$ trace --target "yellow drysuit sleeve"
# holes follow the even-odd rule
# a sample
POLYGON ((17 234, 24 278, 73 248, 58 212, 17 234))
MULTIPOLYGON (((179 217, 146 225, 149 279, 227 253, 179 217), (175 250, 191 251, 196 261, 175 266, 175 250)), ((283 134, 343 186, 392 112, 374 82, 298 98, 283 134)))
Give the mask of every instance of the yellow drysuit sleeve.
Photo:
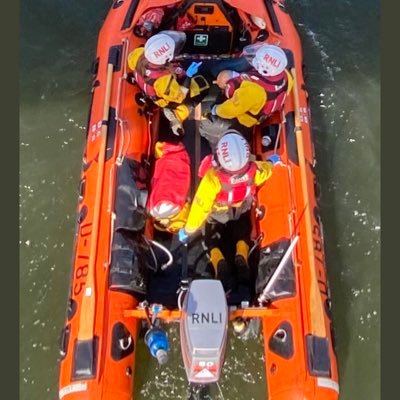
MULTIPOLYGON (((185 229, 188 234, 191 234, 198 230, 203 225, 207 218, 213 210, 216 198, 222 187, 214 169, 210 169, 202 179, 196 192, 189 214, 186 224, 185 229)), ((272 174, 272 162, 255 161, 257 169, 254 179, 254 184, 258 187, 264 184, 267 179, 269 179, 272 174)))
POLYGON ((256 115, 261 111, 267 100, 267 95, 265 90, 259 85, 250 81, 243 81, 238 89, 236 89, 232 97, 221 104, 216 106, 216 114, 222 118, 229 119, 238 118, 240 122, 243 123, 239 118, 244 115, 249 117, 249 122, 244 121, 246 126, 253 126, 257 121, 257 119, 247 115, 245 113, 249 112, 254 115, 256 115))
POLYGON ((188 218, 186 224, 185 229, 188 234, 193 233, 201 227, 211 212, 217 195, 221 189, 221 185, 213 169, 210 169, 202 179, 199 185, 192 203, 188 218))
POLYGON ((139 47, 135 49, 128 55, 128 65, 131 70, 135 70, 139 59, 144 52, 144 47, 139 47))
POLYGON ((266 182, 266 180, 270 178, 272 174, 272 169, 273 167, 271 162, 267 161, 255 161, 256 165, 257 165, 257 169, 254 180, 255 185, 258 187, 262 185, 266 182))
POLYGON ((288 86, 287 93, 288 95, 291 91, 293 87, 294 82, 293 78, 291 74, 288 70, 285 70, 286 73, 288 78, 288 86))
MULTIPOLYGON (((154 83, 154 87, 156 95, 167 102, 167 103, 172 102, 180 104, 183 102, 189 89, 185 88, 186 87, 180 85, 172 74, 168 74, 161 77, 157 79, 154 83)), ((163 105, 156 103, 163 108, 163 105)))
MULTIPOLYGON (((181 104, 184 100, 189 89, 185 88, 186 87, 180 85, 172 74, 167 74, 157 79, 154 83, 154 89, 156 94, 160 99, 155 103, 161 107, 166 107, 170 101, 171 102, 181 104)), ((132 51, 128 56, 128 65, 131 70, 135 70, 139 59, 144 52, 144 47, 139 47, 132 51)))

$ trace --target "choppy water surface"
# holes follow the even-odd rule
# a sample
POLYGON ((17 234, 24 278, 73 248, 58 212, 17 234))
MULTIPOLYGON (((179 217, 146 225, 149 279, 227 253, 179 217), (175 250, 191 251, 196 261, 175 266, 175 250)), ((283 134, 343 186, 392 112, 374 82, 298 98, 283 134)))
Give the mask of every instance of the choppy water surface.
MULTIPOLYGON (((379 5, 377 0, 323 2, 316 0, 292 1, 288 3, 302 37, 307 70, 320 182, 322 191, 321 208, 325 231, 326 250, 333 301, 341 384, 341 400, 378 400, 380 396, 380 269, 380 158, 379 5)), ((70 269, 78 183, 89 99, 90 67, 100 26, 110 3, 106 1, 90 2, 51 0, 24 0, 21 12, 20 222, 20 387, 22 400, 49 400, 57 398, 58 352, 58 336, 64 320, 70 269)), ((231 337, 223 380, 212 395, 214 399, 244 400, 261 398, 264 393, 262 347, 261 342, 243 343, 231 337)), ((155 368, 138 372, 137 399, 174 399, 185 398, 184 372, 181 366, 176 327, 171 327, 173 349, 170 364, 164 369, 155 368)), ((142 349, 137 357, 150 362, 148 354, 142 349)))

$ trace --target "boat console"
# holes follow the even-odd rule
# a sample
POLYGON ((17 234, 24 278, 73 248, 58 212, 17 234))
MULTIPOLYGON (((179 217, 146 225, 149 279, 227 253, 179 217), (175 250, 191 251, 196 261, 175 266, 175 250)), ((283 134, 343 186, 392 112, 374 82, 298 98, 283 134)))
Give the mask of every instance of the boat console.
POLYGON ((234 41, 234 27, 235 25, 234 16, 220 0, 215 0, 205 4, 204 2, 190 1, 186 2, 186 12, 194 22, 195 26, 189 30, 185 31, 187 38, 185 46, 183 50, 184 53, 192 53, 215 54, 228 53, 232 50, 232 46, 234 41))

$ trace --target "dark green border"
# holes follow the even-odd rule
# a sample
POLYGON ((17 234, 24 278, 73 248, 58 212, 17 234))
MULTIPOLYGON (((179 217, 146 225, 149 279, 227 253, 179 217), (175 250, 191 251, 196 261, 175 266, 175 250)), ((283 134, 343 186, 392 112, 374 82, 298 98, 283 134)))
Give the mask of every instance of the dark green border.
POLYGON ((1 268, 2 272, 0 298, 2 320, 0 332, 2 345, 1 360, 1 398, 19 399, 19 349, 18 345, 19 331, 19 264, 18 260, 19 248, 18 195, 19 189, 18 185, 19 179, 18 171, 19 167, 19 106, 18 102, 19 94, 19 0, 3 3, 3 8, 0 26, 1 50, 1 94, 0 98, 1 120, 1 144, 2 154, 0 158, 0 166, 2 187, 0 200, 2 213, 1 214, 2 229, 1 242, 1 268))
POLYGON ((398 385, 400 324, 399 317, 399 299, 400 267, 399 250, 400 246, 399 221, 400 190, 398 189, 400 181, 400 159, 399 155, 400 143, 400 126, 398 118, 400 114, 400 88, 398 76, 400 67, 399 24, 400 7, 399 3, 389 0, 385 0, 381 5, 382 16, 381 25, 381 79, 382 85, 381 100, 381 137, 382 151, 381 155, 382 175, 382 249, 381 272, 382 279, 381 292, 382 305, 381 310, 382 321, 381 338, 381 363, 382 399, 392 399, 400 397, 398 385))

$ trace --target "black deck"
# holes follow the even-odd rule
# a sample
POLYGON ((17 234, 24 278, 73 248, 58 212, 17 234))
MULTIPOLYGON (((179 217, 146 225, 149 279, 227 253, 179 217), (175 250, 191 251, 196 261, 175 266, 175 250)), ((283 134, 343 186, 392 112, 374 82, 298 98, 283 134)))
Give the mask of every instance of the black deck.
MULTIPOLYGON (((147 300, 151 303, 161 303, 166 306, 175 307, 177 303, 177 293, 182 275, 182 246, 179 242, 177 236, 155 230, 154 240, 165 246, 173 253, 174 263, 164 271, 160 270, 150 276, 147 293, 147 300)), ((228 262, 233 266, 236 239, 234 226, 232 222, 224 226, 207 227, 207 234, 203 231, 196 234, 189 244, 187 254, 188 274, 190 279, 214 278, 214 272, 209 260, 207 249, 208 241, 204 235, 210 235, 214 228, 221 233, 221 238, 218 243, 228 262)), ((159 135, 159 140, 176 142, 182 140, 191 158, 191 183, 190 198, 192 200, 198 183, 197 173, 198 162, 211 151, 207 140, 199 136, 198 127, 199 121, 195 121, 193 112, 184 125, 185 134, 183 138, 177 138, 170 130, 168 121, 161 115, 159 135)), ((251 295, 248 288, 233 280, 234 288, 228 296, 228 304, 239 304, 243 300, 250 300, 251 295)), ((202 104, 202 114, 206 112, 216 99, 210 96, 202 104)), ((157 252, 161 262, 166 261, 166 256, 157 252)), ((250 218, 248 222, 250 227, 250 218)))

